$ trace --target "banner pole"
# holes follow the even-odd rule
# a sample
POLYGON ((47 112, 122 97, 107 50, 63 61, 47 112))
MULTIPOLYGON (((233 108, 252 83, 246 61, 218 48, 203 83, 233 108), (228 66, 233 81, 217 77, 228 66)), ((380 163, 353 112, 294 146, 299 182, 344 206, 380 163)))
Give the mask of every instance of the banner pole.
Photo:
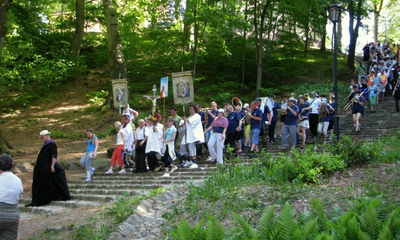
POLYGON ((165 117, 165 96, 163 99, 163 124, 165 127, 166 122, 165 117))

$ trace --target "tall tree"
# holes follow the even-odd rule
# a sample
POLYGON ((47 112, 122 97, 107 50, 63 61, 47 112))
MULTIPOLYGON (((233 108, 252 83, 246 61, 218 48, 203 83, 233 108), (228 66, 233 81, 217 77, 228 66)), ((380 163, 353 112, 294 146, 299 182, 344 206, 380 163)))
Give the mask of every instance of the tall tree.
MULTIPOLYGON (((12 0, 0 0, 0 58, 2 54, 2 49, 4 45, 4 39, 6 35, 7 31, 7 21, 8 11, 12 0)), ((4 138, 1 132, 0 133, 0 153, 5 153, 7 148, 11 148, 11 146, 4 138)))
POLYGON ((349 47, 349 51, 347 59, 347 67, 352 70, 354 70, 355 50, 357 41, 359 34, 359 29, 363 12, 363 5, 365 4, 365 0, 350 0, 348 1, 349 23, 349 30, 350 38, 349 47))
POLYGON ((273 1, 269 0, 264 3, 257 0, 254 0, 253 7, 253 15, 254 19, 253 20, 255 36, 256 56, 257 73, 256 86, 256 92, 257 96, 260 96, 260 92, 262 80, 263 67, 262 65, 263 47, 263 43, 264 39, 263 38, 265 22, 265 18, 267 13, 267 11, 273 1))
POLYGON ((127 77, 126 65, 122 49, 121 39, 118 28, 117 14, 113 4, 113 0, 103 0, 104 9, 104 13, 106 18, 107 32, 108 38, 109 60, 109 74, 111 79, 122 79, 127 77))
POLYGON ((379 18, 383 5, 384 0, 371 0, 373 6, 374 20, 374 42, 378 42, 379 41, 378 36, 378 32, 379 18))
POLYGON ((81 45, 84 35, 84 25, 85 21, 84 18, 85 4, 84 0, 76 0, 76 18, 75 23, 76 21, 75 28, 75 32, 71 42, 71 50, 73 51, 74 57, 78 57, 80 52, 81 45))
POLYGON ((0 0, 0 57, 2 53, 2 49, 4 45, 4 39, 6 35, 7 31, 7 19, 9 8, 13 0, 0 0))

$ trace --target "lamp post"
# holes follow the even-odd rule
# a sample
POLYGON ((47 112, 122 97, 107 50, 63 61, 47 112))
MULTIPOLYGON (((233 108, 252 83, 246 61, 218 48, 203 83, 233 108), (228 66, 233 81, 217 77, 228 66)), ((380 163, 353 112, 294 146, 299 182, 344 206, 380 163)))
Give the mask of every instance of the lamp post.
POLYGON ((339 116, 338 112, 339 108, 338 101, 337 78, 337 48, 338 50, 337 42, 337 36, 336 23, 338 23, 340 19, 340 15, 341 7, 335 2, 333 2, 329 7, 329 16, 330 20, 333 24, 333 38, 334 42, 333 49, 334 47, 333 68, 333 78, 334 84, 335 104, 334 125, 334 132, 336 136, 336 140, 339 141, 339 116))

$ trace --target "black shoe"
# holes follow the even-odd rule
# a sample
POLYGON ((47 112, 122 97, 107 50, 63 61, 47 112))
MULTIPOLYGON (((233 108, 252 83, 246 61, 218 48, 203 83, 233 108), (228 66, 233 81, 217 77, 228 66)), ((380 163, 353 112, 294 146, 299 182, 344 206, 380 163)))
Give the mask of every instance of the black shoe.
POLYGON ((140 173, 140 171, 138 170, 133 169, 132 172, 133 173, 140 173))
POLYGON ((39 205, 35 203, 31 203, 24 206, 27 207, 36 207, 39 205))

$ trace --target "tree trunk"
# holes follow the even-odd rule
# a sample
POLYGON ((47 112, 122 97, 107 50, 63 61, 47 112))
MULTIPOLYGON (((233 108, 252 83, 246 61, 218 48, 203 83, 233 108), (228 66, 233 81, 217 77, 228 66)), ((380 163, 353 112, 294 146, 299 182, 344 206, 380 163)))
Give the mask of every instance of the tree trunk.
POLYGON ((84 0, 76 0, 76 22, 75 33, 72 39, 71 44, 71 50, 73 51, 74 57, 79 57, 81 45, 84 35, 84 15, 85 5, 84 0))
POLYGON ((2 54, 2 49, 4 45, 4 39, 6 35, 7 31, 7 21, 8 11, 11 4, 13 0, 0 0, 0 57, 2 54))
POLYGON ((349 52, 347 60, 347 67, 352 70, 354 70, 355 51, 357 40, 359 34, 358 34, 360 23, 362 8, 362 6, 363 0, 358 0, 357 3, 357 7, 358 8, 354 9, 354 2, 350 2, 348 7, 349 17, 349 29, 350 39, 349 48, 349 52))
POLYGON ((126 65, 124 57, 122 50, 121 38, 118 30, 118 26, 116 16, 116 11, 113 5, 113 0, 103 0, 104 7, 104 11, 106 18, 107 32, 108 36, 109 60, 109 73, 111 79, 120 79, 127 78, 126 65))
MULTIPOLYGON (((256 42, 257 69, 257 73, 256 92, 258 98, 260 96, 260 92, 262 80, 262 66, 263 68, 262 63, 263 43, 264 23, 266 14, 269 7, 271 3, 271 1, 267 1, 267 2, 264 6, 260 17, 259 28, 257 37, 256 42)), ((257 28, 257 25, 255 25, 255 28, 257 28)))
MULTIPOLYGON (((9 8, 11 4, 12 0, 0 0, 0 57, 2 54, 2 49, 4 45, 4 40, 7 33, 7 19, 9 8)), ((5 140, 1 132, 0 133, 0 154, 5 153, 7 150, 12 148, 10 144, 5 140)))
MULTIPOLYGON (((242 63, 242 95, 244 91, 245 78, 246 60, 246 55, 247 37, 247 31, 246 27, 244 27, 243 34, 243 40, 242 63)), ((247 22, 248 16, 247 12, 248 6, 248 1, 246 1, 245 6, 245 11, 244 9, 245 17, 245 22, 247 22)))
POLYGON ((12 147, 4 138, 1 132, 0 133, 0 154, 6 153, 8 149, 12 149, 12 147))

